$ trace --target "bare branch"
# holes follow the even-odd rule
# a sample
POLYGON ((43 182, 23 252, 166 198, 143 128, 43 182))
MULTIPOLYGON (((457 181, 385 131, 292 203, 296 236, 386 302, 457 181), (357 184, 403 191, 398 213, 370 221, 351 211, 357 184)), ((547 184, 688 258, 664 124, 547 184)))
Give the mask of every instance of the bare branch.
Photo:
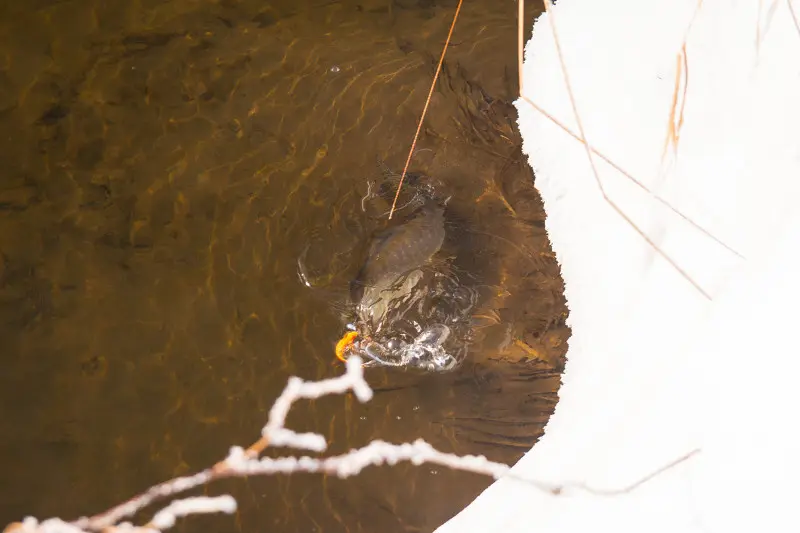
POLYGON ((312 399, 331 394, 341 394, 352 390, 360 402, 370 401, 373 392, 364 379, 361 359, 357 355, 347 358, 345 375, 317 382, 308 382, 293 376, 271 410, 269 421, 262 431, 262 437, 247 449, 234 445, 225 459, 213 466, 191 476, 180 477, 159 484, 117 506, 95 516, 67 522, 57 517, 40 522, 32 516, 8 525, 3 533, 159 533, 174 526, 178 518, 190 515, 209 513, 234 513, 238 506, 231 495, 175 499, 155 514, 151 521, 142 527, 120 521, 159 501, 172 497, 220 478, 299 473, 321 473, 346 478, 356 475, 369 466, 392 465, 405 461, 415 465, 432 464, 493 477, 512 479, 553 495, 559 495, 570 489, 605 496, 628 492, 692 456, 696 451, 686 455, 625 488, 618 490, 595 489, 583 483, 551 484, 512 474, 508 465, 491 461, 485 457, 473 455, 461 456, 440 451, 421 439, 412 443, 396 444, 375 440, 363 447, 340 455, 323 458, 290 456, 276 458, 258 457, 271 439, 278 439, 282 445, 303 449, 325 449, 327 444, 321 435, 296 433, 283 427, 287 414, 293 403, 299 399, 312 399))

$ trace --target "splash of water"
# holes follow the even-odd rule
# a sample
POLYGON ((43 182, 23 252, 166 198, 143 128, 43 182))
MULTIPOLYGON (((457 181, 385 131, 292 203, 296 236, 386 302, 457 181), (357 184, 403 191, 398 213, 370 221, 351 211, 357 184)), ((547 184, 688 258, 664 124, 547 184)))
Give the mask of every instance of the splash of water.
POLYGON ((359 332, 359 340, 353 344, 352 352, 364 357, 371 366, 406 367, 438 372, 453 370, 464 360, 467 355, 472 335, 470 319, 478 301, 478 294, 476 290, 462 284, 458 278, 450 269, 427 267, 411 272, 397 281, 390 290, 384 291, 373 300, 358 306, 354 323, 349 326, 359 332))

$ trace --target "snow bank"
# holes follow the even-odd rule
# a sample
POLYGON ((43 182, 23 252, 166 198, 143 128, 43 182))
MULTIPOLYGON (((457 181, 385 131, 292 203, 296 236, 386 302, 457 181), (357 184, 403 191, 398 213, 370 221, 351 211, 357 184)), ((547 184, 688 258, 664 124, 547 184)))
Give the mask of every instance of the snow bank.
POLYGON ((660 255, 603 199, 583 146, 522 100, 517 102, 524 141, 548 215, 547 229, 563 270, 573 332, 560 402, 541 442, 515 466, 513 472, 553 483, 582 483, 603 490, 623 489, 696 448, 700 452, 628 492, 603 495, 573 489, 556 496, 514 480, 498 481, 461 513, 439 529, 439 533, 558 531, 800 531, 800 519, 792 508, 800 492, 795 481, 800 473, 800 432, 795 411, 800 407, 800 386, 795 385, 798 348, 793 337, 800 294, 800 156, 800 34, 785 0, 682 0, 560 0, 550 16, 539 17, 525 51, 525 95, 577 134, 578 130, 551 30, 554 22, 578 110, 590 145, 643 183, 653 194, 636 186, 608 164, 595 157, 599 176, 609 197, 709 295, 708 299, 660 255), (730 251, 656 200, 658 196, 739 254, 730 251), (681 108, 684 116, 676 143, 668 143, 671 120, 678 127, 681 108))

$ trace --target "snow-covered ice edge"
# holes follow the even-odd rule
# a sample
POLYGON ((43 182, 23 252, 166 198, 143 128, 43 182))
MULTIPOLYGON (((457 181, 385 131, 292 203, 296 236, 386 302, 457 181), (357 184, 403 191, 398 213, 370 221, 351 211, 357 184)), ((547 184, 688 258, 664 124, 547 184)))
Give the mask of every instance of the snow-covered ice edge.
POLYGON ((579 130, 553 38, 554 22, 578 113, 591 146, 647 186, 644 191, 598 157, 593 158, 608 197, 665 253, 711 297, 706 298, 671 266, 603 199, 584 146, 520 98, 517 102, 524 145, 548 214, 547 229, 565 279, 572 334, 560 402, 541 440, 511 471, 553 483, 582 482, 598 489, 622 489, 694 449, 698 454, 627 492, 604 496, 582 492, 552 495, 506 479, 498 481, 438 531, 442 533, 605 531, 800 531, 800 519, 794 509, 800 465, 800 430, 795 430, 799 400, 796 328, 800 286, 800 132, 800 33, 793 15, 800 12, 800 1, 770 0, 742 2, 731 0, 560 0, 551 15, 540 16, 525 50, 524 95, 577 134, 579 130), (698 229, 698 225, 743 257, 738 256, 698 229), (692 220, 692 225, 663 204, 667 203, 692 220))

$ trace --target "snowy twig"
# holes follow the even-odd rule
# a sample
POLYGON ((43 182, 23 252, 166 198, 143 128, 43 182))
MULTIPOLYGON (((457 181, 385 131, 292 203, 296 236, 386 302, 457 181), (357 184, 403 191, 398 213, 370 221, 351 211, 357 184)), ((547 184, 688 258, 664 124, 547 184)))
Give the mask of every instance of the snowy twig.
POLYGON ((363 447, 338 456, 323 458, 301 457, 259 458, 260 453, 268 446, 283 446, 315 451, 325 451, 327 443, 322 435, 312 433, 300 434, 283 427, 291 405, 299 399, 313 399, 332 394, 341 394, 352 390, 359 401, 366 402, 372 398, 373 392, 364 379, 361 358, 354 356, 347 359, 345 375, 317 382, 308 382, 296 377, 292 377, 270 411, 269 420, 262 430, 260 439, 248 448, 234 446, 223 461, 194 475, 176 478, 156 485, 135 497, 103 513, 69 522, 56 518, 40 522, 32 517, 8 525, 3 533, 91 533, 103 530, 107 533, 158 533, 172 527, 178 518, 193 514, 224 512, 230 514, 236 511, 236 501, 229 495, 214 497, 195 497, 175 500, 154 515, 151 521, 143 526, 135 526, 122 520, 130 517, 151 504, 177 495, 220 478, 250 475, 264 475, 299 472, 331 474, 343 478, 355 475, 368 466, 410 461, 414 464, 431 463, 499 478, 508 472, 509 466, 492 462, 481 456, 459 456, 438 451, 425 441, 418 440, 411 444, 392 444, 376 440, 363 447))
POLYGON ((324 473, 346 478, 359 473, 366 467, 386 464, 393 465, 401 461, 409 461, 416 465, 426 463, 437 464, 460 470, 483 474, 498 478, 507 473, 510 468, 506 465, 490 461, 482 456, 460 456, 438 451, 421 438, 414 442, 398 445, 376 440, 363 447, 341 455, 326 458, 296 457, 249 459, 241 448, 233 448, 227 462, 237 474, 250 475, 303 472, 312 473, 324 473))
POLYGON ((511 478, 554 495, 562 494, 568 488, 600 496, 611 496, 628 492, 694 455, 695 450, 623 489, 595 489, 582 483, 562 484, 548 484, 511 475, 507 465, 490 461, 483 456, 460 456, 439 451, 423 440, 402 444, 393 444, 378 440, 341 455, 324 458, 301 457, 259 458, 260 454, 269 444, 323 452, 328 447, 324 437, 315 433, 300 434, 285 428, 284 423, 292 404, 299 399, 312 399, 331 394, 340 394, 352 390, 360 402, 371 400, 373 392, 364 379, 361 358, 352 355, 346 362, 346 374, 318 382, 306 382, 296 377, 290 378, 284 390, 271 409, 268 422, 262 430, 262 437, 247 449, 234 445, 224 460, 194 475, 176 478, 159 484, 103 513, 69 522, 54 518, 40 522, 32 517, 8 525, 3 533, 157 533, 172 527, 178 518, 194 514, 236 512, 236 500, 230 495, 176 499, 155 514, 151 521, 141 527, 121 520, 131 517, 149 505, 225 477, 282 474, 301 472, 327 474, 345 478, 359 474, 365 467, 409 461, 416 465, 428 463, 489 476, 498 479, 502 477, 511 478))

